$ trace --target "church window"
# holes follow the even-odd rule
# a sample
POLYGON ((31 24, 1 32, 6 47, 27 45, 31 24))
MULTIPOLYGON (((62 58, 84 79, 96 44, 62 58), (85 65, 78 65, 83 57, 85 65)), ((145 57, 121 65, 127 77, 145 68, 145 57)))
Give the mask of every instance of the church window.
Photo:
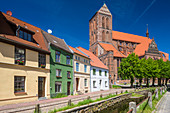
POLYGON ((122 51, 122 47, 119 47, 119 51, 122 51))
POLYGON ((109 18, 107 18, 106 21, 106 28, 109 29, 109 18))
POLYGON ((105 20, 104 22, 105 18, 103 16, 102 19, 102 27, 105 28, 105 20))
POLYGON ((109 38, 109 32, 107 30, 106 34, 107 42, 109 38))
POLYGON ((105 32, 103 30, 102 35, 102 41, 105 41, 105 32))

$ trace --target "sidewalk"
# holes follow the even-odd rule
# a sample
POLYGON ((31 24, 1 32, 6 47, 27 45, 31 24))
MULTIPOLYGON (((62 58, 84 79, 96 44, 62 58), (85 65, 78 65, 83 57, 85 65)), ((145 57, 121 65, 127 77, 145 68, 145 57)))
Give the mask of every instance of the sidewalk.
POLYGON ((95 92, 87 93, 83 95, 70 96, 66 97, 53 99, 49 99, 37 101, 23 103, 7 105, 3 106, 0 106, 0 113, 17 112, 27 113, 34 112, 34 109, 36 104, 40 104, 40 109, 41 107, 42 112, 48 112, 49 110, 53 110, 55 108, 57 109, 67 105, 68 100, 71 99, 73 103, 78 103, 78 102, 83 100, 87 98, 89 96, 90 96, 92 100, 93 99, 99 98, 101 94, 104 96, 106 96, 110 94, 110 93, 112 94, 116 92, 116 91, 120 93, 121 91, 121 90, 125 91, 126 90, 132 90, 134 89, 109 89, 111 90, 99 91, 95 92))
POLYGON ((158 109, 156 113, 170 113, 170 91, 166 91, 168 92, 165 94, 165 96, 161 102, 158 107, 158 109))

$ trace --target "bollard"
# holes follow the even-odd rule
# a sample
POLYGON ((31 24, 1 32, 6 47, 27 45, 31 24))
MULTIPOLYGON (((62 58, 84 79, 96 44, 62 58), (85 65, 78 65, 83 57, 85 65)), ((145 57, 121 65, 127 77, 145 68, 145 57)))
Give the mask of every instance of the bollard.
POLYGON ((133 109, 132 113, 136 113, 136 102, 130 102, 129 105, 129 110, 133 109))
POLYGON ((123 90, 121 90, 121 94, 123 94, 123 90))
POLYGON ((117 90, 116 92, 116 96, 118 94, 117 90))
POLYGON ((162 95, 162 88, 160 88, 160 95, 162 95))
POLYGON ((89 97, 88 95, 87 100, 90 100, 90 96, 89 97))
POLYGON ((101 93, 100 98, 102 98, 102 94, 101 93))
POLYGON ((156 91, 154 92, 156 92, 156 96, 155 96, 157 100, 158 98, 158 89, 156 87, 156 91))
POLYGON ((71 99, 69 99, 68 102, 68 106, 71 106, 71 99))
POLYGON ((35 113, 40 113, 40 104, 36 104, 35 111, 35 113))
POLYGON ((152 107, 152 93, 150 92, 148 92, 148 96, 149 98, 148 103, 151 109, 152 107))

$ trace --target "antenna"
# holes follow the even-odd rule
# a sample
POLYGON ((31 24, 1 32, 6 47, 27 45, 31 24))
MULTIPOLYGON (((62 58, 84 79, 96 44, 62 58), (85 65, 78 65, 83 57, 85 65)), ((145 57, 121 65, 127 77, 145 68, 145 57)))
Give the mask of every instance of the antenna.
POLYGON ((50 34, 53 32, 51 31, 53 30, 49 29, 46 31, 50 34))

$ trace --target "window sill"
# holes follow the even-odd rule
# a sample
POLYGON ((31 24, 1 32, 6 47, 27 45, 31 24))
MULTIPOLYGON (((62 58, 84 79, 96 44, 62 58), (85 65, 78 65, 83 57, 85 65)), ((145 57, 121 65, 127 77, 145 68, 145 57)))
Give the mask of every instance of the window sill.
POLYGON ((69 79, 71 79, 71 77, 66 77, 69 79))
POLYGON ((85 85, 85 89, 88 89, 87 85, 86 87, 85 85))
POLYGON ((13 94, 17 95, 15 96, 23 95, 27 95, 27 93, 25 92, 17 92, 13 94))
POLYGON ((58 78, 63 78, 60 76, 55 76, 58 78))

